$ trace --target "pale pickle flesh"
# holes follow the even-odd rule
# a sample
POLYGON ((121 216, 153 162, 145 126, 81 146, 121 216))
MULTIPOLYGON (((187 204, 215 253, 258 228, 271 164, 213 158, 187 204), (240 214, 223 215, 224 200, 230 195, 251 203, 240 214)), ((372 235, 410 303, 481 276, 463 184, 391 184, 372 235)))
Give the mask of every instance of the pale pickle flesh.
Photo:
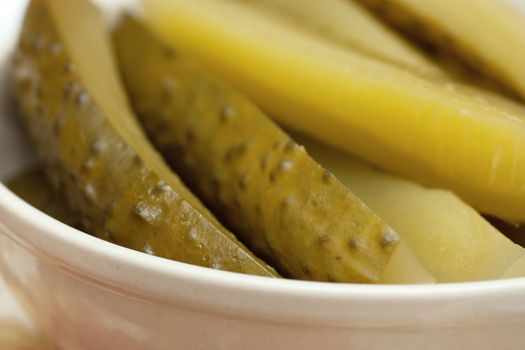
POLYGON ((333 46, 293 29, 282 25, 258 12, 230 1, 218 0, 173 1, 157 0, 143 0, 150 25, 183 53, 246 93, 267 112, 288 127, 307 133, 332 145, 358 155, 379 166, 432 186, 451 189, 463 199, 480 211, 514 221, 525 221, 525 144, 525 109, 510 101, 474 88, 465 88, 450 81, 423 79, 406 71, 333 46))
POLYGON ((387 284, 431 284, 437 281, 435 277, 429 271, 416 256, 411 248, 409 248, 406 242, 403 239, 396 250, 392 255, 381 277, 380 283, 387 284))
POLYGON ((525 256, 524 256, 520 258, 513 264, 503 273, 501 277, 504 278, 512 278, 525 277, 525 256))
POLYGON ((449 191, 427 188, 413 182, 380 171, 369 166, 355 158, 305 137, 299 137, 301 141, 312 156, 335 175, 373 210, 398 232, 404 241, 428 270, 434 275, 439 282, 451 282, 485 280, 500 278, 505 271, 521 257, 525 255, 525 249, 514 243, 491 225, 479 214, 449 191))

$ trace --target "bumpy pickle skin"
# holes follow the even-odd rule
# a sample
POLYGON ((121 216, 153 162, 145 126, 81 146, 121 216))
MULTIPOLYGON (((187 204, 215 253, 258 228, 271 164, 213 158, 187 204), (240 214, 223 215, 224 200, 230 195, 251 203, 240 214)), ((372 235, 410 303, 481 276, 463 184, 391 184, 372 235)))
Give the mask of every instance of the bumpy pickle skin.
POLYGON ((29 204, 59 221, 72 227, 79 228, 81 225, 78 215, 71 211, 67 205, 64 198, 54 190, 47 179, 45 174, 41 168, 37 167, 23 171, 7 181, 6 185, 10 190, 24 200, 29 204))
POLYGON ((114 41, 124 80, 137 113, 149 135, 168 161, 188 184, 242 240, 287 276, 300 279, 341 282, 378 282, 390 258, 398 245, 399 237, 334 177, 311 159, 302 147, 295 143, 257 108, 243 96, 203 74, 150 34, 143 25, 131 18, 125 18, 115 31, 114 41))
POLYGON ((82 228, 99 237, 124 246, 151 254, 192 264, 237 272, 274 277, 275 272, 249 252, 230 232, 223 228, 162 161, 161 157, 155 152, 135 120, 119 82, 108 38, 101 15, 88 1, 50 0, 32 0, 26 15, 19 45, 13 64, 13 91, 18 103, 22 118, 41 158, 53 187, 65 195, 68 204, 81 218, 82 228))

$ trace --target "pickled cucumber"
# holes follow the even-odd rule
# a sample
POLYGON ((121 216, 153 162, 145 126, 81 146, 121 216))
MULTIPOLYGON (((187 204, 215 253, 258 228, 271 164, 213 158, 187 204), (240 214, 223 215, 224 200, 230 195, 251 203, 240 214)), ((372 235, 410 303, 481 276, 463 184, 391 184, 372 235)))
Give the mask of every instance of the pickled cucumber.
POLYGON ((21 198, 36 208, 54 218, 72 227, 79 228, 82 226, 79 218, 67 205, 64 198, 57 192, 53 189, 46 177, 45 173, 38 167, 25 171, 8 180, 7 187, 21 198))
POLYGON ((13 91, 18 102, 23 120, 45 165, 46 171, 54 188, 64 194, 72 210, 80 216, 83 228, 99 237, 124 246, 163 257, 212 268, 274 277, 274 271, 252 254, 206 210, 168 167, 152 147, 133 116, 119 81, 102 16, 87 0, 32 0, 26 15, 18 49, 14 57, 13 78, 13 91))
POLYGON ((525 147, 525 107, 484 90, 464 86, 452 80, 431 80, 348 50, 343 50, 284 26, 254 10, 226 0, 143 0, 149 26, 178 49, 181 54, 197 62, 206 69, 242 91, 280 123, 294 130, 302 132, 362 158, 378 166, 426 185, 450 189, 479 211, 512 221, 525 222, 525 147))
MULTIPOLYGON (((169 162, 189 185, 244 242, 287 276, 302 279, 345 282, 379 282, 388 265, 388 271, 398 271, 395 266, 389 266, 389 260, 400 244, 398 235, 373 213, 335 178, 310 158, 305 151, 249 101, 235 91, 200 72, 153 36, 138 21, 128 18, 115 30, 115 45, 125 82, 138 115, 149 135, 169 162)), ((427 277, 426 270, 413 269, 427 277)), ((387 276, 388 283, 395 280, 395 276, 387 276)), ((406 261, 404 254, 398 260, 406 261)), ((415 258, 415 267, 420 266, 415 258)))

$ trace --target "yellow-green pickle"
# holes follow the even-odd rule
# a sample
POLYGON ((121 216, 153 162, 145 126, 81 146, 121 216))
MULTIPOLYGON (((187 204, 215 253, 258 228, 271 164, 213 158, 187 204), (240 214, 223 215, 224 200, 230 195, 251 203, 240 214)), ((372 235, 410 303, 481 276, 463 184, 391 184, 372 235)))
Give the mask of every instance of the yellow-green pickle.
POLYGON ((242 95, 201 72, 149 33, 143 25, 131 18, 125 18, 117 28, 114 36, 115 48, 132 103, 146 131, 156 146, 189 187, 251 248, 288 277, 324 281, 351 282, 378 282, 399 242, 399 236, 373 213, 331 174, 311 159, 303 147, 297 144, 259 109, 242 95))
POLYGON ((225 228, 210 213, 167 166, 148 141, 133 115, 124 92, 121 88, 102 16, 87 0, 32 0, 26 16, 18 50, 14 58, 13 77, 13 91, 19 105, 22 118, 41 158, 53 188, 63 193, 69 207, 80 219, 82 229, 99 237, 130 248, 167 258, 213 268, 265 276, 277 276, 273 269, 257 258, 225 228))

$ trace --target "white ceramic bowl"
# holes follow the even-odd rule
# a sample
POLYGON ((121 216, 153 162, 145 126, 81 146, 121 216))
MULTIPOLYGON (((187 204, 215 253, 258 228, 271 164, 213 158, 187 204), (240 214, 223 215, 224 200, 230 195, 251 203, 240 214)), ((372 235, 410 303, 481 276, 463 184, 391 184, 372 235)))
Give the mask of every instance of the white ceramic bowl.
MULTIPOLYGON (((102 241, 62 224, 28 205, 0 184, 0 271, 7 284, 11 287, 43 332, 55 340, 64 349, 322 349, 478 349, 525 349, 525 279, 453 284, 409 286, 334 284, 271 279, 218 271, 192 266, 143 254, 102 241)), ((25 1, 2 1, 0 8, 0 65, 1 69, 0 112, 0 177, 4 178, 31 162, 30 152, 10 109, 5 87, 6 61, 16 37, 25 1)))

